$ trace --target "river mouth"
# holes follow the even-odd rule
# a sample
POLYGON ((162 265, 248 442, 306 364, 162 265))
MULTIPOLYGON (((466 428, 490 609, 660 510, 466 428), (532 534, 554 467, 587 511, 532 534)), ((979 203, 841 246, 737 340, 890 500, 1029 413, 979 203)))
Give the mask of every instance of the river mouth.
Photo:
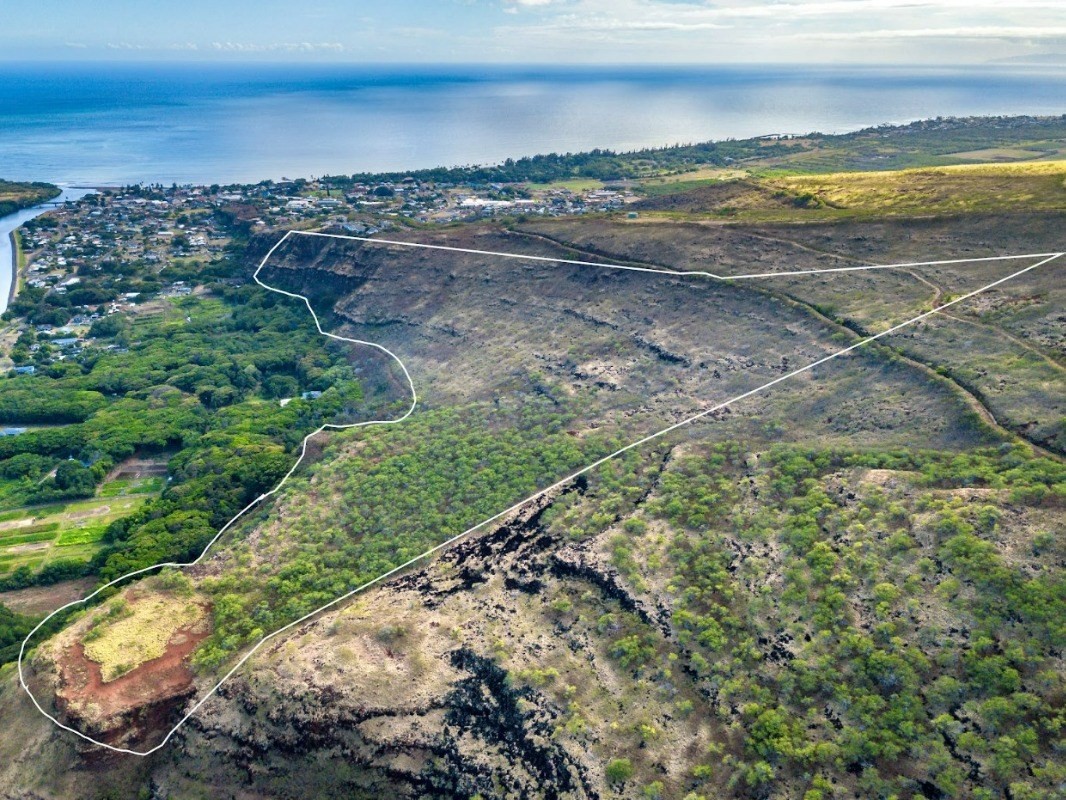
POLYGON ((14 231, 23 224, 36 217, 57 207, 56 203, 73 202, 97 190, 84 187, 61 186, 62 191, 59 196, 43 204, 20 210, 0 218, 0 313, 6 311, 14 294, 17 283, 17 259, 14 241, 14 231))

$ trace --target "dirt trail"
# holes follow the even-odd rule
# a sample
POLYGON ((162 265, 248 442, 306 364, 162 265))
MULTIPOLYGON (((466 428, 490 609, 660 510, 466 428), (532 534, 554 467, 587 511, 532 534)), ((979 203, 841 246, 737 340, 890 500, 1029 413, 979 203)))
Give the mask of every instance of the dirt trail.
MULTIPOLYGON (((918 370, 932 380, 946 380, 973 411, 989 426, 1011 438, 1023 441, 1043 456, 1062 461, 1062 456, 1041 446, 1021 433, 1012 430, 999 421, 983 400, 949 375, 941 375, 932 366, 900 352, 898 356, 901 361, 918 370)), ((791 297, 774 293, 778 297, 805 310, 838 331, 865 337, 868 333, 847 328, 819 311, 808 303, 791 297)), ((543 240, 563 247, 583 257, 594 256, 602 258, 620 258, 620 256, 582 249, 574 244, 555 240, 550 236, 522 231, 512 231, 517 234, 543 240)), ((818 251, 787 239, 778 239, 761 235, 762 238, 789 244, 801 249, 846 260, 858 261, 849 257, 818 251)), ((942 295, 941 290, 934 284, 907 271, 911 275, 937 292, 933 300, 934 306, 942 295)), ((664 269, 674 268, 651 262, 638 262, 643 266, 664 269)))
POLYGON ((943 290, 937 285, 913 271, 909 270, 904 270, 904 272, 928 287, 933 290, 934 294, 929 303, 930 308, 936 307, 940 302, 943 296, 943 290))
POLYGON ((1048 355, 1003 329, 980 321, 957 316, 946 312, 939 312, 941 316, 959 322, 988 330, 1010 341, 1046 363, 1058 371, 1066 372, 1066 367, 1048 355))

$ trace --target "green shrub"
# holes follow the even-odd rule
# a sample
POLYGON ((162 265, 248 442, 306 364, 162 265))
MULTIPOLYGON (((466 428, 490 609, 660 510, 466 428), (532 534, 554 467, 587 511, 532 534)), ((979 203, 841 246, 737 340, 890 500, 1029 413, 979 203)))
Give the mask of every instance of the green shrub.
POLYGON ((619 784, 624 783, 632 778, 635 772, 634 768, 631 762, 628 758, 617 758, 612 760, 606 765, 605 774, 608 783, 615 784, 619 784))

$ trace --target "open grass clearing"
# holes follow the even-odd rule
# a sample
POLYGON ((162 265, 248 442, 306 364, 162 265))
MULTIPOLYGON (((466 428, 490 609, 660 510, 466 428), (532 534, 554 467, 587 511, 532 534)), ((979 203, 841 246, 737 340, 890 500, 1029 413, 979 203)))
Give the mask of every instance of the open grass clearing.
POLYGON ((1002 212, 1003 208, 1023 209, 1027 212, 1054 212, 1066 208, 1066 160, 926 167, 903 170, 816 174, 799 174, 779 170, 765 171, 747 179, 720 181, 710 180, 648 186, 647 198, 634 208, 676 221, 717 219, 761 223, 861 220, 916 216, 958 216, 1002 212))
POLYGON ((129 479, 120 479, 106 483, 99 489, 98 496, 110 498, 130 495, 145 494, 154 494, 163 490, 163 478, 157 476, 129 479))
POLYGON ((532 190, 567 190, 573 192, 580 192, 593 190, 603 188, 604 184, 603 181, 591 178, 574 178, 572 179, 560 180, 547 183, 531 183, 527 184, 528 188, 532 190))
POLYGON ((205 615, 205 608, 190 598, 167 594, 153 594, 147 597, 137 597, 131 592, 127 592, 94 615, 89 628, 82 639, 86 657, 99 664, 104 682, 118 678, 146 662, 163 656, 171 640, 181 629, 193 626, 205 615))
POLYGON ((1000 147, 998 148, 987 148, 961 152, 951 154, 954 158, 984 162, 998 162, 1031 161, 1063 157, 1063 148, 1055 148, 1049 149, 1045 147, 1028 148, 1024 147, 1000 147))
POLYGON ((810 195, 831 208, 872 213, 915 213, 996 211, 1006 206, 1021 206, 1031 211, 1062 208, 1066 202, 1066 161, 1051 161, 1019 164, 988 164, 916 169, 891 172, 850 173, 771 179, 766 184, 782 188, 801 198, 810 195))

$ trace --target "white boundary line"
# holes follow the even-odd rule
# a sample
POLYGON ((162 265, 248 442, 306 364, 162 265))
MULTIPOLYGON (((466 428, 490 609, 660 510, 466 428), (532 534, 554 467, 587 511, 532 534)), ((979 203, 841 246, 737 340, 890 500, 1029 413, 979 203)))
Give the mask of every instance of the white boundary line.
POLYGON ((979 262, 992 262, 1033 258, 1056 257, 1062 254, 1052 253, 1036 253, 1030 254, 943 260, 909 263, 860 265, 844 267, 776 272, 755 273, 729 276, 722 276, 721 280, 736 280, 796 276, 816 274, 888 269, 903 269, 921 266, 932 266, 979 262))
MULTIPOLYGON (((104 590, 130 577, 165 567, 181 568, 194 565, 201 561, 221 535, 255 505, 278 492, 302 463, 306 455, 308 440, 326 429, 347 429, 372 425, 396 424, 408 418, 417 407, 417 393, 408 370, 399 357, 380 344, 341 336, 323 331, 308 297, 269 286, 258 278, 259 274, 275 251, 295 233, 328 237, 332 235, 289 230, 264 256, 252 278, 267 290, 304 301, 320 334, 336 340, 374 347, 396 360, 408 381, 412 396, 411 407, 399 418, 341 425, 326 424, 304 437, 299 458, 276 486, 251 502, 220 529, 197 558, 190 562, 167 562, 136 570, 107 583, 85 597, 60 607, 43 619, 27 635, 19 648, 18 667, 20 684, 39 712, 57 726, 91 743, 115 752, 143 757, 162 749, 172 737, 266 642, 395 574, 450 546, 477 530, 513 512, 622 454, 691 424, 724 408, 851 352, 874 341, 927 318, 943 309, 966 300, 1029 272, 1060 257, 1065 253, 1050 254, 1040 261, 853 344, 639 439, 599 459, 407 561, 264 636, 243 655, 208 692, 201 697, 156 746, 144 751, 138 751, 107 744, 62 723, 43 708, 26 683, 23 662, 27 643, 47 621, 63 610, 84 603, 104 590)), ((551 258, 525 256, 536 260, 559 261, 551 258)), ((454 249, 437 246, 423 245, 435 249, 454 249)), ((524 257, 514 254, 499 254, 516 258, 524 257)), ((335 236, 344 240, 358 237, 335 236)), ((613 266, 589 263, 595 266, 613 266)))
POLYGON ((604 262, 596 262, 522 254, 410 242, 395 240, 325 233, 314 231, 291 230, 290 233, 302 235, 355 241, 381 245, 386 245, 498 257, 539 262, 557 263, 632 271, 680 276, 698 276, 723 279, 723 277, 707 271, 690 271, 643 267, 604 262))
POLYGON ((541 262, 557 263, 679 276, 703 276, 725 281, 869 270, 888 269, 903 269, 921 266, 932 266, 976 262, 988 262, 1061 256, 1061 253, 1038 253, 889 264, 878 264, 819 269, 727 275, 721 275, 707 271, 692 271, 645 267, 606 262, 596 262, 439 245, 350 235, 330 234, 314 231, 293 230, 288 233, 361 242, 366 243, 480 255, 541 262))

